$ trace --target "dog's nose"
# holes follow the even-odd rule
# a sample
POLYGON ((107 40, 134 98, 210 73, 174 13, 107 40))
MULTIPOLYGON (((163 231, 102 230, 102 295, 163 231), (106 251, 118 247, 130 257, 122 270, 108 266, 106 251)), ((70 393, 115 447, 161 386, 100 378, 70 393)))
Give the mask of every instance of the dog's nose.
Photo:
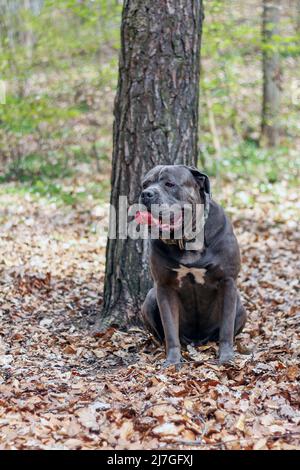
POLYGON ((154 198, 156 194, 154 190, 152 189, 147 189, 143 191, 142 192, 141 197, 143 201, 151 202, 154 198))

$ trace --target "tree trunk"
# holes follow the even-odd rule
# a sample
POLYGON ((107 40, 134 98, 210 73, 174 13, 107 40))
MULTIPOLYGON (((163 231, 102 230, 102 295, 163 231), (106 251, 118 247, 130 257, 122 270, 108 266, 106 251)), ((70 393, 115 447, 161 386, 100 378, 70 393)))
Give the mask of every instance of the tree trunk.
POLYGON ((263 98, 262 121, 261 140, 263 144, 271 147, 277 145, 279 137, 279 115, 281 86, 281 79, 280 56, 278 50, 278 46, 274 37, 279 35, 279 25, 281 8, 281 4, 280 0, 263 0, 263 27, 262 31, 263 37, 263 98))
MULTIPOLYGON (((202 0, 124 0, 121 33, 121 49, 119 63, 119 79, 114 111, 114 116, 111 205, 116 209, 117 219, 119 214, 118 204, 119 196, 127 196, 129 205, 138 202, 141 179, 146 172, 158 164, 196 164, 198 151, 197 146, 200 50, 203 15, 202 0)), ((148 240, 116 239, 108 239, 106 255, 106 268, 103 309, 96 323, 96 330, 104 328, 110 324, 116 324, 121 327, 139 323, 139 315, 141 304, 152 283, 148 267, 148 240)))
POLYGON ((300 0, 297 0, 296 11, 296 32, 299 36, 300 34, 300 0))

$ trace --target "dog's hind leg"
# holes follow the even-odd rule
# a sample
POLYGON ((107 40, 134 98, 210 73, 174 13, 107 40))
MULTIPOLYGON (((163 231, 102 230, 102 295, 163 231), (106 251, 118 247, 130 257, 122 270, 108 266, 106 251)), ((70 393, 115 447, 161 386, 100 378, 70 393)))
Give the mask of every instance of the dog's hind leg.
POLYGON ((142 318, 147 328, 159 342, 164 342, 164 332, 156 297, 156 289, 152 288, 148 293, 142 307, 142 318))
POLYGON ((238 292, 237 303, 236 314, 234 332, 235 336, 242 332, 243 329, 246 322, 247 318, 246 310, 242 304, 239 293, 238 292))

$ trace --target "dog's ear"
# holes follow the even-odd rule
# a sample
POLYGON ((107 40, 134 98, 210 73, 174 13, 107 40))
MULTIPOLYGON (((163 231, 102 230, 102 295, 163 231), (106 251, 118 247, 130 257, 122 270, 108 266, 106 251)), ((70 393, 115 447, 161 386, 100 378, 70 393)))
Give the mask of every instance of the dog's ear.
POLYGON ((196 180, 200 188, 201 189, 205 192, 211 197, 210 185, 210 181, 208 176, 204 173, 199 171, 197 168, 193 167, 188 167, 188 168, 191 172, 196 180))

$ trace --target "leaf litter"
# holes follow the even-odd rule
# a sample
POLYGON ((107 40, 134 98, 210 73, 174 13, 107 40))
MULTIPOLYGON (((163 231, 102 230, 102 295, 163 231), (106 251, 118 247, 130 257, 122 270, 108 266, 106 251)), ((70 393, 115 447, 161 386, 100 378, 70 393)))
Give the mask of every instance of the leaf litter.
POLYGON ((234 366, 219 366, 216 361, 217 347, 213 342, 201 347, 189 346, 184 353, 186 361, 178 372, 171 367, 166 370, 160 368, 165 353, 143 329, 135 327, 125 333, 110 327, 101 337, 92 337, 91 329, 96 313, 101 309, 105 258, 105 242, 91 229, 97 222, 97 211, 92 202, 67 208, 28 197, 20 200, 17 195, 1 196, 0 231, 0 449, 191 449, 300 449, 299 338, 299 305, 297 301, 299 251, 299 235, 293 223, 287 223, 284 213, 295 218, 294 193, 287 191, 279 213, 271 199, 258 198, 252 208, 230 208, 242 255, 242 268, 239 283, 249 318, 245 329, 236 342, 236 361, 234 366))

